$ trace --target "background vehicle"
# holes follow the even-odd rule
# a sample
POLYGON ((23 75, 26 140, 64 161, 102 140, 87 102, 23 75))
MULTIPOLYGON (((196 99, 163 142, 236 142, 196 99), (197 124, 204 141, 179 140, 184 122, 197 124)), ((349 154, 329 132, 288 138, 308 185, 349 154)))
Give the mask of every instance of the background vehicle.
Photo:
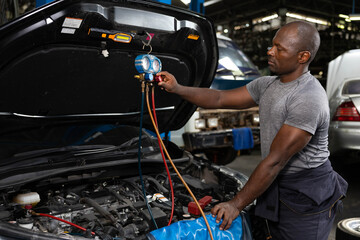
POLYGON ((331 121, 329 131, 329 147, 331 154, 331 158, 335 164, 343 164, 347 161, 358 161, 360 156, 360 101, 360 70, 358 66, 360 59, 360 49, 347 51, 329 63, 327 83, 326 89, 329 101, 331 121))
MULTIPOLYGON (((146 234, 155 228, 155 222, 161 227, 166 225, 171 216, 171 188, 156 140, 140 128, 140 122, 147 129, 154 130, 148 111, 142 108, 141 100, 144 95, 139 79, 134 77, 137 73, 134 65, 136 56, 152 51, 161 61, 164 67, 181 78, 181 84, 200 87, 209 87, 216 69, 218 57, 216 38, 213 26, 208 19, 195 13, 154 2, 135 0, 124 1, 72 0, 58 0, 28 13, 0 27, 0 156, 0 239, 83 239, 95 236, 99 239, 146 239, 146 234), (149 214, 149 207, 154 215, 149 214)), ((238 172, 206 162, 179 148, 171 142, 166 142, 169 153, 185 180, 199 200, 207 195, 212 199, 203 209, 207 213, 216 202, 229 200, 247 182, 247 177, 238 172)), ((157 121, 160 131, 168 131, 179 128, 185 124, 196 108, 178 97, 155 88, 153 95, 156 103, 157 121)), ((175 210, 172 222, 199 217, 198 213, 189 211, 188 204, 192 202, 183 185, 170 168, 174 189, 175 210)))
MULTIPOLYGON (((360 59, 360 49, 356 49, 345 52, 329 63, 327 82, 326 89, 329 100, 330 112, 330 116, 331 120, 329 130, 329 141, 330 159, 335 168, 340 172, 344 170, 346 165, 359 163, 360 151, 360 70, 358 66, 360 59)), ((345 218, 338 222, 336 232, 336 239, 359 239, 360 235, 360 217, 345 218)))
MULTIPOLYGON (((234 160, 239 149, 234 144, 234 134, 240 134, 239 138, 243 141, 249 143, 244 149, 252 148, 249 141, 253 141, 255 145, 260 144, 259 133, 259 119, 258 106, 250 109, 240 110, 212 109, 210 110, 198 108, 194 114, 183 128, 172 134, 172 140, 189 151, 194 153, 203 152, 211 161, 221 164, 226 164, 234 160), (250 128, 252 132, 246 131, 241 132, 233 131, 244 127, 250 128)), ((230 38, 225 37, 221 35, 217 35, 217 39, 219 51, 219 60, 217 70, 213 81, 211 85, 211 89, 227 90, 243 86, 260 76, 258 69, 230 38)))

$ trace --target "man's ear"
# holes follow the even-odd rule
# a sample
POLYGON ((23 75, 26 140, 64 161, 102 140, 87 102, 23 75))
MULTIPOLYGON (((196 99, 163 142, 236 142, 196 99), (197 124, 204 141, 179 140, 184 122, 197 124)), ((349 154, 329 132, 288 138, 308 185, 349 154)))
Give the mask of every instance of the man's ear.
POLYGON ((311 54, 309 51, 302 51, 298 53, 298 59, 299 63, 303 64, 306 63, 310 60, 311 54))

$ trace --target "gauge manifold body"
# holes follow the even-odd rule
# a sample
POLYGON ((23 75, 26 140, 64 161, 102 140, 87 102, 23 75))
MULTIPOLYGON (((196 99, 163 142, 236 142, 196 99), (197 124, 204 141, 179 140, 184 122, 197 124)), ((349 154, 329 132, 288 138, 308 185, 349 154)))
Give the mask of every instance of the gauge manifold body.
POLYGON ((162 67, 161 61, 156 56, 148 54, 143 54, 145 55, 140 55, 136 57, 135 61, 135 65, 136 69, 139 73, 142 73, 155 74, 161 71, 162 67))

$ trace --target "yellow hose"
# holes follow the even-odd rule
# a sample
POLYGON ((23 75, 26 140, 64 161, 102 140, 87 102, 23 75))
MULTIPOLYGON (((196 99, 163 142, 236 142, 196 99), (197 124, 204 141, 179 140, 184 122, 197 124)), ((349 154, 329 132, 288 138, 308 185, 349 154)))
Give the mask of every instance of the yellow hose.
MULTIPOLYGON (((151 110, 149 102, 149 94, 148 83, 146 86, 146 99, 148 111, 153 125, 158 138, 159 138, 164 151, 167 157, 170 162, 176 173, 179 177, 181 181, 186 188, 189 193, 190 194, 201 213, 202 217, 203 217, 210 235, 211 240, 214 240, 209 223, 208 222, 203 211, 196 198, 189 187, 188 186, 184 179, 182 177, 180 173, 177 169, 170 156, 161 138, 157 127, 154 120, 151 110)), ((152 94, 154 94, 154 88, 152 88, 152 94)))

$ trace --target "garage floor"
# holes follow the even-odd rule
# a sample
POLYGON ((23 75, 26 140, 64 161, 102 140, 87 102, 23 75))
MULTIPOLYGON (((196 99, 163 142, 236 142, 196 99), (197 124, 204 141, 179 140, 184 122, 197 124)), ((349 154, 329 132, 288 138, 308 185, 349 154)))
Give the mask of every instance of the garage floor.
MULTIPOLYGON (((337 215, 335 221, 333 228, 328 239, 329 240, 335 240, 335 236, 336 226, 337 222, 344 218, 359 217, 360 215, 360 179, 359 177, 360 163, 355 165, 350 166, 346 166, 341 169, 336 170, 349 182, 349 187, 347 195, 347 198, 343 200, 344 205, 343 212, 337 215)), ((227 166, 237 170, 249 176, 260 161, 261 161, 260 150, 253 150, 250 155, 243 155, 239 156, 231 163, 227 165, 227 166)))

